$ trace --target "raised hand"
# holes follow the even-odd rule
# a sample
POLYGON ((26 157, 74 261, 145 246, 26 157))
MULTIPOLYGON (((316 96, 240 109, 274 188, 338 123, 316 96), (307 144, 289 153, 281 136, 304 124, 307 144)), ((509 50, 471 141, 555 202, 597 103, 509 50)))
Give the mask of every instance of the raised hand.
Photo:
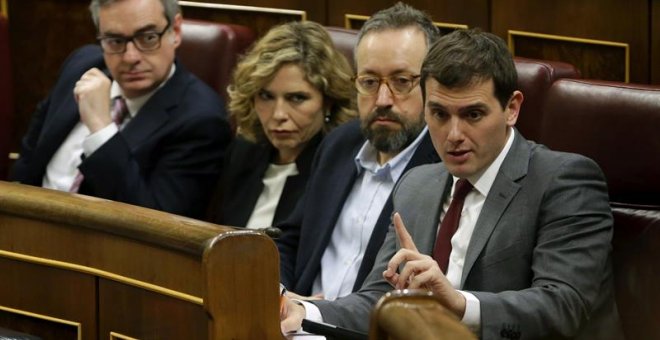
POLYGON ((465 297, 452 287, 450 283, 440 269, 436 261, 430 256, 419 253, 414 243, 403 222, 399 213, 395 213, 393 217, 393 222, 395 229, 401 248, 391 259, 388 264, 387 269, 383 272, 383 276, 395 289, 414 289, 418 288, 431 290, 434 294, 440 298, 445 306, 456 313, 457 315, 462 316, 465 310, 465 297), (404 264, 403 268, 399 274, 396 269, 402 264, 404 264))
POLYGON ((75 99, 78 104, 81 122, 87 126, 91 133, 93 133, 107 126, 113 122, 110 113, 110 89, 111 81, 103 72, 96 68, 92 68, 84 73, 81 78, 77 81, 73 91, 75 99))

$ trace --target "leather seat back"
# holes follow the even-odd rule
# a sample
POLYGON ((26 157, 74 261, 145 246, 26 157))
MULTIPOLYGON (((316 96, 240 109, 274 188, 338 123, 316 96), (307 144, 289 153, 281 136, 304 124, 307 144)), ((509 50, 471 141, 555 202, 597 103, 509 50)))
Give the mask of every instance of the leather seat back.
POLYGON ((538 141, 542 122, 542 108, 546 93, 555 80, 562 78, 580 78, 580 73, 573 65, 561 62, 531 59, 519 57, 515 57, 514 62, 518 76, 518 87, 523 93, 524 99, 516 125, 517 129, 528 139, 538 141))
POLYGON ((643 206, 660 207, 660 103, 660 87, 603 81, 562 79, 555 82, 548 92, 544 107, 541 141, 552 149, 582 154, 595 160, 603 170, 607 179, 611 203, 632 206, 643 206))
POLYGON ((218 92, 223 99, 227 100, 227 94, 226 89, 231 80, 232 73, 240 56, 255 40, 255 34, 251 29, 245 26, 213 22, 200 20, 184 19, 182 30, 182 42, 177 51, 178 60, 190 71, 218 92))

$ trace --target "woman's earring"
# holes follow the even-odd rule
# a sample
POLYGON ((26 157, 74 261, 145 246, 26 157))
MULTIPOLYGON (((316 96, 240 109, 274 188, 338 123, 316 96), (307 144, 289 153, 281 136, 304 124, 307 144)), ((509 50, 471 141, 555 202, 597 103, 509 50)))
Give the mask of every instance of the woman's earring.
POLYGON ((324 115, 324 119, 325 123, 329 123, 330 121, 330 114, 329 112, 324 115))

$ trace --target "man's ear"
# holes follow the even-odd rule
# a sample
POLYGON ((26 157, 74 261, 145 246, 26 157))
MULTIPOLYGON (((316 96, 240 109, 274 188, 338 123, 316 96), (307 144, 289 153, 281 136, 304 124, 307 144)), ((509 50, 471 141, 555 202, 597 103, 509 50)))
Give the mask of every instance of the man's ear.
POLYGON ((517 90, 513 92, 513 93, 505 109, 506 122, 508 126, 513 127, 517 121, 522 103, 524 99, 523 93, 517 90))
POLYGON ((183 20, 182 16, 179 12, 174 18, 174 21, 172 25, 172 29, 174 34, 172 35, 171 42, 173 44, 175 48, 179 46, 181 44, 182 32, 182 20, 183 20))

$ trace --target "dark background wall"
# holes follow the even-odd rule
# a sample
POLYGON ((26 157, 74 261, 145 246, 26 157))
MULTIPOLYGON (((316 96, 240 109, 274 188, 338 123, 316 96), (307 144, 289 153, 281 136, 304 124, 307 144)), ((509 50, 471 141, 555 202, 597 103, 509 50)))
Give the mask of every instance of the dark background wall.
MULTIPOLYGON (((588 78, 660 84, 660 63, 652 61, 660 61, 660 0, 461 0, 408 0, 409 4, 430 13, 435 22, 467 25, 495 33, 508 41, 515 55, 552 60, 561 60, 577 65, 584 78, 588 78)), ((57 77, 61 63, 71 51, 85 43, 94 43, 95 32, 87 8, 89 0, 0 0, 5 3, 9 20, 15 114, 12 141, 16 152, 36 103, 45 96, 57 77)), ((367 16, 379 9, 392 5, 396 1, 376 0, 224 0, 221 4, 264 7, 291 10, 283 13, 266 9, 258 11, 242 8, 218 9, 198 8, 188 4, 183 6, 185 17, 205 19, 242 24, 251 27, 260 35, 277 23, 304 18, 330 26, 344 26, 346 14, 367 16)), ((221 3, 217 0, 208 0, 207 3, 221 3)))

